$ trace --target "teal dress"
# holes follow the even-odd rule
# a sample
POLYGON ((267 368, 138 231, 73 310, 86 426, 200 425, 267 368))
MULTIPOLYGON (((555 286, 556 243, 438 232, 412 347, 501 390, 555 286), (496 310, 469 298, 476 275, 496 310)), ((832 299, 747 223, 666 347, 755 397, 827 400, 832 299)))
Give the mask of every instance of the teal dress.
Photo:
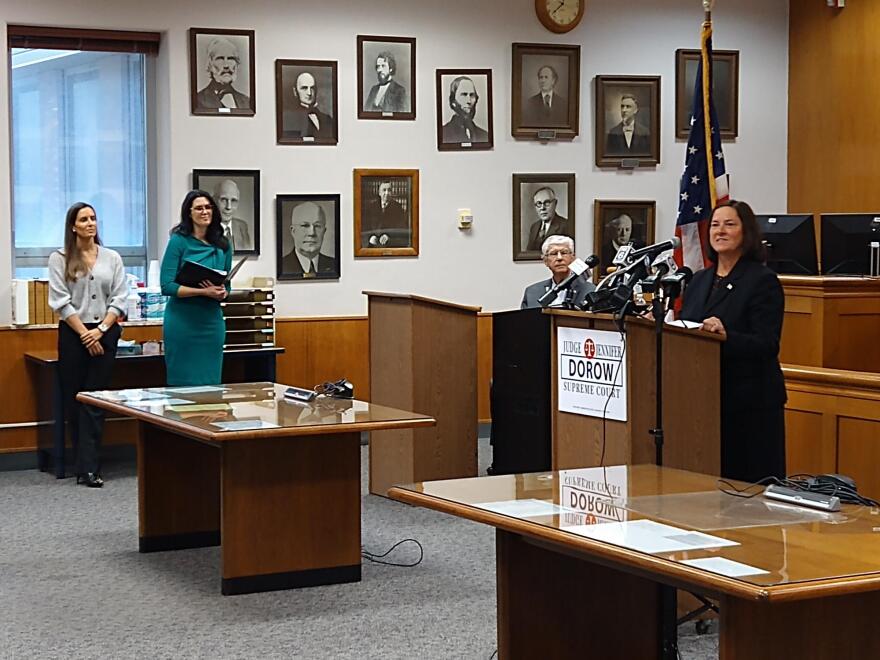
POLYGON ((230 271, 232 256, 231 246, 224 250, 205 243, 191 236, 174 233, 170 237, 161 265, 160 278, 162 293, 169 297, 165 308, 163 334, 167 380, 168 386, 197 385, 215 385, 221 383, 225 323, 219 301, 203 296, 177 298, 180 285, 174 282, 176 275, 185 260, 197 262, 214 269, 230 271))

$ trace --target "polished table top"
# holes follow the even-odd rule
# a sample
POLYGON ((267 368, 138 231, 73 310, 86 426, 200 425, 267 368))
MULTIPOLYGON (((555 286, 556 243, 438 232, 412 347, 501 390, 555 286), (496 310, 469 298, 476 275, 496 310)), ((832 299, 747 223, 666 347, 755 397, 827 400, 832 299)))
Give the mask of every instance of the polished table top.
POLYGON ((136 418, 196 439, 219 443, 257 438, 356 432, 383 429, 435 426, 436 421, 428 416, 352 399, 319 398, 307 403, 292 401, 284 397, 286 385, 265 382, 191 387, 163 387, 79 393, 79 401, 127 416, 136 418))
MULTIPOLYGON (((845 504, 839 513, 827 513, 766 500, 762 495, 747 500, 721 492, 717 477, 650 465, 635 465, 437 481, 391 488, 391 498, 460 516, 560 546, 569 551, 644 574, 661 575, 673 586, 700 587, 707 591, 757 600, 784 601, 880 589, 880 509, 845 504)), ((732 482, 739 489, 747 484, 732 482)))
MULTIPOLYGON (((226 355, 251 355, 280 354, 285 352, 284 347, 276 346, 271 347, 233 348, 225 348, 222 352, 226 355)), ((41 350, 33 350, 25 352, 25 359, 38 364, 56 364, 58 361, 58 353, 57 349, 43 349, 41 350)), ((148 354, 137 353, 139 354, 117 353, 116 359, 131 360, 164 360, 164 353, 148 354)))

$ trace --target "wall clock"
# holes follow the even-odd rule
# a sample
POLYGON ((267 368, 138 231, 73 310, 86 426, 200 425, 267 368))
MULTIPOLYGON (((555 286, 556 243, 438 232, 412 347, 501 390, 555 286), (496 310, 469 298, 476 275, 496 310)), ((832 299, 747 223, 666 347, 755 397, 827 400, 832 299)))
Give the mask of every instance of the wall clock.
POLYGON ((549 30, 556 33, 565 33, 576 27, 583 18, 585 0, 535 0, 535 8, 536 14, 541 23, 549 30))

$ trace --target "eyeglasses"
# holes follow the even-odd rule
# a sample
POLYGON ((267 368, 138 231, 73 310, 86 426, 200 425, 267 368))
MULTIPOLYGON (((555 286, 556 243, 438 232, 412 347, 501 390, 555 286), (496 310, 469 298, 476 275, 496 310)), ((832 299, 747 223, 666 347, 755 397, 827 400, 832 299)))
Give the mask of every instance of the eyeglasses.
POLYGON ((549 252, 545 254, 546 258, 554 259, 558 257, 566 257, 571 255, 574 253, 568 249, 564 249, 562 250, 558 250, 549 252))
POLYGON ((543 201, 535 201, 533 205, 537 208, 548 208, 557 201, 555 200, 545 200, 543 201))
POLYGON ((206 211, 212 211, 212 207, 209 205, 203 205, 201 206, 195 206, 190 209, 193 211, 199 213, 206 211))

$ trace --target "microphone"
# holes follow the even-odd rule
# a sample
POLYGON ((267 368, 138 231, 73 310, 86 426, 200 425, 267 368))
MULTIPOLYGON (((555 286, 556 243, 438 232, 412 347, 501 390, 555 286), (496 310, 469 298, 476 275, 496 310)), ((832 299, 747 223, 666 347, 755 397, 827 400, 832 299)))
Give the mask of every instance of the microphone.
POLYGON ((595 255, 590 255, 586 260, 576 259, 569 265, 570 274, 564 280, 551 286, 538 300, 539 305, 543 307, 547 306, 550 302, 556 298, 557 294, 561 291, 569 288, 577 278, 599 263, 599 258, 595 255))
POLYGON ((668 299, 673 300, 683 293, 683 292, 693 276, 693 272, 688 266, 684 266, 676 271, 665 276, 660 280, 668 299))
POLYGON ((654 274, 660 278, 664 276, 668 273, 673 273, 678 270, 678 266, 674 259, 672 250, 668 250, 659 254, 651 264, 654 274))
POLYGON ((612 260, 612 264, 615 266, 623 266, 628 264, 632 259, 632 255, 634 248, 631 244, 627 244, 620 247, 612 260))
POLYGON ((653 257, 661 253, 671 249, 672 250, 679 248, 681 245, 681 239, 677 237, 670 238, 671 239, 633 251, 629 256, 633 260, 641 258, 643 256, 653 257))

